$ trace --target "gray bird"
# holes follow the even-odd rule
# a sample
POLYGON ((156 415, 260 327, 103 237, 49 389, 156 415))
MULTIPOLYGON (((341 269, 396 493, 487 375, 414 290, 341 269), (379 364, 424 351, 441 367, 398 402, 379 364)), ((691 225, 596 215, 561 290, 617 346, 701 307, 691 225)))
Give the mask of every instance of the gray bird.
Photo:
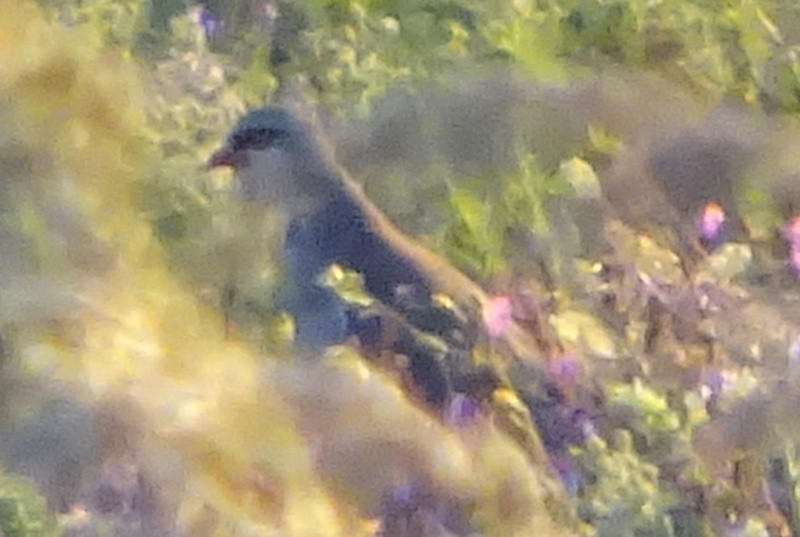
POLYGON ((568 409, 544 368, 542 355, 532 335, 510 320, 500 333, 493 331, 497 359, 479 364, 472 362, 471 344, 478 338, 489 337, 483 321, 491 315, 494 302, 478 285, 442 258, 400 232, 336 163, 326 144, 315 136, 310 127, 282 108, 267 108, 248 112, 233 130, 224 146, 209 159, 209 167, 228 166, 236 171, 236 192, 244 198, 276 207, 286 224, 284 255, 288 269, 289 311, 295 316, 296 344, 317 349, 355 335, 360 341, 407 357, 407 372, 433 409, 444 412, 453 392, 468 394, 470 400, 488 403, 497 426, 516 441, 534 465, 542 469, 549 502, 558 506, 566 520, 576 523, 572 507, 547 459, 546 447, 561 449, 566 437, 560 429, 578 426, 561 418, 568 409), (319 284, 319 275, 334 262, 362 274, 365 289, 386 307, 364 309, 347 304, 334 291, 319 284), (441 335, 460 331, 465 338, 444 338, 448 343, 445 353, 416 335, 416 329, 441 335), (508 387, 520 395, 522 405, 509 404, 506 397, 493 397, 500 386, 508 387), (459 315, 435 305, 431 294, 441 293, 451 298, 459 315), (558 423, 545 429, 558 434, 550 438, 540 438, 539 426, 558 423))
MULTIPOLYGON (((235 191, 241 198, 273 206, 279 211, 286 226, 284 253, 288 271, 288 310, 295 318, 297 345, 314 348, 339 343, 355 333, 362 339, 381 339, 380 330, 394 332, 392 349, 409 356, 411 373, 435 403, 444 399, 447 383, 435 359, 419 349, 407 325, 438 334, 452 331, 461 320, 449 310, 433 307, 432 294, 437 291, 451 297, 460 311, 471 312, 474 326, 479 324, 481 312, 491 301, 480 287, 442 258, 400 232, 335 162, 332 152, 307 124, 282 108, 271 107, 251 111, 242 118, 230 134, 225 145, 210 157, 208 167, 228 166, 234 169, 236 177, 235 191), (335 292, 319 283, 319 275, 334 263, 362 274, 366 291, 388 307, 375 315, 361 311, 344 302, 335 292)), ((519 358, 538 358, 538 350, 528 335, 512 323, 505 338, 513 354, 519 358)))

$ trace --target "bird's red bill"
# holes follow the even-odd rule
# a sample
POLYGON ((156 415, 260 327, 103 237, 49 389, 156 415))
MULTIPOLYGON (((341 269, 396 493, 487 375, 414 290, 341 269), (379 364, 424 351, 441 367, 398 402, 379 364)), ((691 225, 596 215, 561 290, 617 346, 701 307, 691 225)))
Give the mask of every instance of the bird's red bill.
POLYGON ((206 164, 206 168, 209 169, 226 166, 228 167, 235 168, 241 167, 245 162, 246 155, 242 152, 235 151, 228 147, 223 147, 215 152, 209 159, 206 164))

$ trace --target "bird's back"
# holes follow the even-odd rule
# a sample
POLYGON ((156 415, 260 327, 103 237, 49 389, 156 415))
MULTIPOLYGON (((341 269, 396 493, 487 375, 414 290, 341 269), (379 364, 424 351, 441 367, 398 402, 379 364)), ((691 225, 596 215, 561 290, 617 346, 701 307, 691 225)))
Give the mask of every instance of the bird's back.
POLYGON ((297 285, 311 281, 334 263, 355 271, 363 276, 366 289, 379 300, 388 303, 393 303, 397 287, 410 286, 427 293, 429 288, 425 278, 413 263, 390 245, 357 201, 344 193, 329 200, 307 215, 292 222, 287 231, 285 246, 289 255, 291 276, 297 285))

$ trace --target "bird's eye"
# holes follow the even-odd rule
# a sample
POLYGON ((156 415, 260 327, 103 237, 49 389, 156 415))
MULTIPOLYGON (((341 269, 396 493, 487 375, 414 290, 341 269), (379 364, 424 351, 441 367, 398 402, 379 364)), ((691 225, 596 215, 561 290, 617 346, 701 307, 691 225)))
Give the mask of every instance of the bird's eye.
POLYGON ((280 138, 280 132, 275 129, 262 127, 251 128, 236 134, 231 139, 234 149, 238 151, 248 149, 261 150, 273 145, 275 141, 280 138))

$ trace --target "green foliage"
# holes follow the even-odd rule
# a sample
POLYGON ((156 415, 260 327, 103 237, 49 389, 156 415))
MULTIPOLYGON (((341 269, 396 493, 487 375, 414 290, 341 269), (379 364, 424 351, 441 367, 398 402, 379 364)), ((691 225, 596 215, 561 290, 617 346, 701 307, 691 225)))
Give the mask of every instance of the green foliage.
POLYGON ((785 52, 783 56, 778 58, 774 70, 774 98, 777 102, 776 104, 783 110, 796 113, 800 110, 800 50, 796 47, 792 47, 785 52))
POLYGON ((640 422, 637 428, 646 434, 664 437, 677 433, 681 426, 680 416, 668 406, 666 398, 642 383, 641 379, 636 379, 630 384, 622 384, 610 387, 608 393, 613 403, 626 406, 634 410, 640 422))
POLYGON ((42 4, 48 5, 57 9, 59 18, 71 24, 82 25, 87 25, 99 31, 109 45, 129 49, 133 46, 141 33, 146 31, 150 22, 147 15, 150 3, 146 0, 92 0, 76 2, 71 0, 41 0, 42 4))
POLYGON ((484 202, 471 193, 454 191, 450 196, 450 201, 454 215, 454 223, 448 230, 441 242, 448 248, 448 256, 463 265, 471 266, 481 274, 487 274, 504 268, 503 243, 500 230, 496 227, 495 212, 491 204, 484 202))
POLYGON ((25 479, 0 473, 0 533, 6 537, 47 537, 57 535, 55 521, 52 515, 48 510, 46 500, 36 492, 35 487, 25 479))
POLYGON ((601 61, 605 58, 628 65, 643 66, 657 66, 662 69, 679 72, 694 84, 718 94, 734 94, 754 100, 760 81, 760 70, 770 54, 770 48, 775 39, 774 26, 767 14, 770 5, 747 1, 727 2, 707 2, 702 0, 679 2, 654 2, 643 0, 596 1, 563 2, 568 12, 564 18, 566 52, 588 62, 601 61))
POLYGON ((590 56, 595 55, 607 56, 617 61, 642 62, 642 38, 639 32, 635 2, 619 1, 596 2, 587 0, 576 3, 563 20, 566 36, 566 48, 581 52, 590 56))
MULTIPOLYGON (((711 1, 595 0, 406 0, 208 1, 206 7, 222 26, 214 37, 203 28, 198 5, 184 1, 40 0, 58 24, 91 29, 102 52, 135 58, 147 91, 147 126, 136 132, 144 157, 135 164, 135 219, 117 221, 147 223, 126 247, 138 253, 152 233, 168 259, 174 280, 187 282, 201 302, 222 312, 230 332, 261 344, 286 339, 287 324, 276 310, 280 268, 272 254, 277 238, 270 219, 230 202, 226 176, 202 171, 202 164, 244 108, 283 98, 319 105, 324 116, 369 118, 376 101, 401 86, 415 95, 453 75, 483 73, 499 66, 509 67, 528 81, 570 83, 610 67, 650 71, 686 87, 705 102, 728 95, 785 112, 800 112, 800 56, 791 20, 800 10, 792 4, 752 0, 711 1)), ((593 288, 569 279, 577 248, 567 248, 569 232, 585 233, 553 207, 564 201, 598 199, 603 165, 636 143, 601 122, 587 124, 585 147, 576 147, 558 167, 542 165, 521 140, 511 137, 519 163, 511 172, 476 178, 457 177, 438 162, 419 174, 447 185, 444 222, 432 235, 447 257, 487 281, 513 273, 531 274, 534 254, 546 266, 552 293, 564 302, 542 316, 560 343, 594 358, 620 358, 624 353, 622 332, 645 334, 641 303, 654 296, 672 308, 686 278, 680 257, 671 249, 628 228, 592 222, 612 247, 624 282, 604 281, 593 288), (614 299, 608 318, 563 298, 598 297, 614 299)), ((602 387, 609 406, 630 418, 611 444, 596 436, 576 455, 589 480, 577 501, 598 535, 673 536, 676 524, 669 511, 685 500, 659 477, 669 454, 689 459, 691 427, 706 417, 703 404, 683 393, 688 409, 662 395, 645 367, 641 379, 602 387)), ((303 491, 318 489, 317 477, 305 475, 303 443, 293 437, 295 424, 269 404, 279 441, 252 442, 245 430, 254 423, 205 423, 243 402, 195 401, 204 390, 181 377, 180 389, 152 396, 149 405, 159 410, 180 397, 180 420, 208 425, 207 433, 178 441, 199 476, 186 503, 200 513, 206 509, 239 514, 239 500, 297 486, 303 491), (226 481, 232 468, 246 475, 271 448, 281 462, 279 444, 297 452, 298 483, 276 463, 258 483, 226 481)), ((153 379, 164 372, 151 364, 174 346, 184 320, 201 343, 180 355, 186 361, 163 366, 170 371, 199 370, 215 380, 210 385, 240 382, 250 363, 228 347, 211 352, 193 302, 149 272, 153 296, 130 298, 151 305, 167 295, 192 304, 170 310, 136 310, 129 303, 97 300, 95 315, 127 327, 123 336, 98 337, 103 359, 85 360, 93 385, 128 386, 110 381, 152 367, 153 379), (139 344, 130 360, 121 341, 139 344), (222 365, 199 354, 235 359, 222 365), (152 322, 164 331, 153 336, 147 329, 152 322)), ((48 210, 71 197, 54 195, 45 205, 35 193, 14 191, 3 197, 3 224, 14 227, 36 268, 65 266, 83 236, 58 227, 48 210)), ((49 535, 52 527, 40 498, 22 481, 1 477, 0 482, 0 525, 5 535, 49 535)), ((727 289, 758 261, 749 246, 727 245, 703 260, 698 282, 727 289)), ((355 300, 365 300, 357 275, 332 271, 330 283, 355 300)), ((42 339, 30 353, 40 364, 63 351, 42 339)), ((123 242, 114 223, 94 216, 105 240, 123 242)), ((50 94, 38 87, 48 104, 66 95, 78 102, 68 113, 80 114, 81 93, 50 94)), ((108 192, 78 189, 85 198, 74 205, 91 207, 108 192)), ((47 328, 48 339, 71 334, 66 322, 47 328)), ((767 205, 757 179, 750 197, 754 205, 767 205)), ((355 485, 330 497, 370 496, 355 485)), ((437 433, 415 439, 421 446, 452 437, 437 433)), ((115 251, 111 257, 135 266, 136 254, 115 251)), ((2 315, 26 325, 26 309, 2 315)), ((489 451, 487 467, 508 460, 489 451)), ((394 409, 391 390, 377 400, 394 409)), ((317 497, 320 520, 330 505, 317 497)), ((433 203, 407 196, 399 204, 433 203)), ((761 238, 775 231, 764 224, 761 238)), ((747 531, 757 532, 761 527, 753 521, 747 531)), ((103 324, 93 316, 90 329, 103 324)), ((369 377, 360 368, 352 377, 369 377)))
POLYGON ((621 430, 616 432, 612 447, 599 437, 590 438, 585 449, 578 450, 577 455, 590 478, 584 498, 580 505, 581 516, 591 522, 598 537, 614 536, 627 537, 641 536, 670 537, 676 534, 668 513, 675 499, 661 491, 657 467, 641 460, 634 450, 630 432, 621 430))
MULTIPOLYGON (((500 181, 500 187, 481 187, 472 191, 465 189, 452 189, 450 199, 453 215, 453 223, 440 240, 449 256, 484 276, 509 269, 507 263, 513 256, 512 250, 520 247, 520 243, 509 240, 515 235, 529 240, 549 232, 549 213, 548 204, 554 199, 574 195, 574 190, 567 175, 541 170, 534 155, 529 154, 521 159, 518 171, 500 181)), ((483 181, 484 186, 494 181, 483 181)))
POLYGON ((447 3, 425 1, 395 2, 383 2, 364 5, 358 2, 310 3, 311 28, 303 34, 303 44, 295 48, 296 55, 279 72, 284 77, 299 75, 308 80, 317 88, 320 100, 336 110, 355 105, 365 113, 371 100, 382 95, 391 87, 430 76, 441 69, 443 64, 459 59, 459 44, 465 37, 461 25, 448 14, 447 3))
POLYGON ((566 66, 559 57, 560 50, 559 46, 563 38, 558 23, 563 11, 555 2, 543 7, 538 7, 535 1, 522 0, 513 2, 487 2, 475 7, 481 18, 479 26, 481 33, 495 50, 494 55, 506 55, 510 61, 519 64, 530 76, 539 79, 563 80, 567 71, 566 66))

